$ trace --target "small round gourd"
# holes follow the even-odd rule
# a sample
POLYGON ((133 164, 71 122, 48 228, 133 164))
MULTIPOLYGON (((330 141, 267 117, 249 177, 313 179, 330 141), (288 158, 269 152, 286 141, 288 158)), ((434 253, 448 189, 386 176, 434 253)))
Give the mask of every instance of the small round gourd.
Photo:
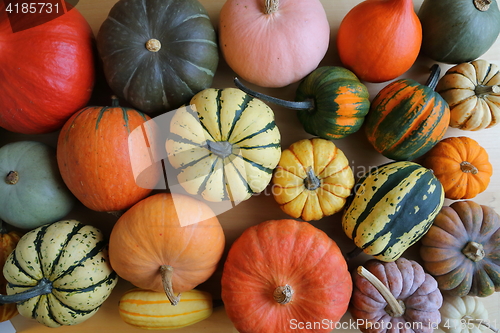
POLYGON ((146 113, 159 113, 177 108, 191 99, 194 94, 211 86, 219 59, 216 33, 205 8, 196 0, 119 0, 112 8, 97 33, 97 48, 103 63, 104 74, 109 85, 116 95, 123 98, 135 108, 146 113))
POLYGON ((56 150, 43 143, 35 141, 19 141, 4 145, 0 150, 0 207, 0 218, 12 226, 24 229, 32 229, 47 223, 54 222, 66 216, 74 206, 76 200, 65 184, 60 174, 60 170, 57 165, 56 150))
POLYGON ((407 327, 419 327, 413 331, 425 333, 432 333, 439 323, 441 319, 439 310, 443 301, 443 297, 438 288, 436 280, 430 275, 415 261, 401 257, 394 262, 383 262, 372 259, 357 268, 357 273, 353 273, 353 282, 354 288, 351 300, 350 312, 356 322, 361 324, 357 327, 363 332, 377 333, 388 332, 407 332, 412 330, 407 327))
POLYGON ((165 144, 169 162, 177 172, 177 179, 186 192, 192 195, 198 195, 210 202, 219 202, 226 201, 239 202, 249 199, 253 194, 262 192, 271 181, 272 173, 279 160, 281 152, 279 129, 276 125, 273 111, 265 103, 235 88, 218 89, 210 88, 200 92, 191 99, 190 105, 176 110, 170 122, 170 133, 165 144))
POLYGON ((370 108, 369 93, 367 88, 350 70, 337 66, 324 66, 316 69, 304 78, 297 87, 295 101, 288 101, 269 96, 252 90, 242 84, 239 80, 235 79, 236 86, 247 93, 260 99, 289 109, 296 110, 300 122, 307 133, 329 140, 343 138, 358 131, 361 127, 370 108))
POLYGON ((450 127, 471 131, 477 131, 495 126, 500 121, 500 67, 483 59, 479 59, 471 62, 463 63, 457 65, 449 69, 439 81, 436 90, 443 97, 450 107, 450 127))
POLYGON ((317 220, 335 214, 343 208, 354 184, 354 176, 347 159, 343 152, 331 141, 319 138, 301 140, 294 143, 287 149, 283 151, 280 161, 273 175, 272 182, 273 186, 272 190, 273 196, 284 212, 295 218, 301 218, 306 221, 317 220))
POLYGON ((500 268, 498 264, 499 251, 498 244, 500 237, 500 217, 493 208, 467 200, 454 202, 449 206, 442 207, 429 230, 421 240, 420 255, 423 261, 423 265, 427 272, 435 277, 443 294, 455 296, 474 296, 485 297, 491 295, 500 288, 500 268))
POLYGON ((106 300, 117 283, 117 276, 110 267, 107 254, 107 242, 100 230, 92 226, 83 224, 74 220, 66 220, 47 224, 32 230, 22 236, 15 249, 9 256, 3 270, 3 274, 7 281, 7 295, 0 295, 0 304, 11 303, 17 303, 17 309, 22 316, 35 319, 42 324, 49 327, 54 327, 79 324, 94 315, 102 304, 106 300))
POLYGON ((444 298, 442 307, 440 308, 441 318, 439 329, 447 333, 454 333, 458 332, 467 333, 492 333, 490 332, 498 333, 499 330, 494 326, 496 320, 491 320, 487 310, 481 298, 469 296, 465 296, 461 297, 445 295, 444 298))
POLYGON ((455 64, 471 61, 480 57, 493 45, 500 33, 500 11, 496 0, 424 0, 418 13, 422 26, 423 37, 422 42, 422 53, 436 61, 455 64))
POLYGON ((440 141, 428 152, 424 156, 422 163, 425 167, 433 170, 434 174, 443 186, 445 193, 445 197, 453 200, 466 199, 471 199, 487 189, 493 172, 493 167, 489 160, 488 152, 476 141, 468 137, 449 137, 440 141))

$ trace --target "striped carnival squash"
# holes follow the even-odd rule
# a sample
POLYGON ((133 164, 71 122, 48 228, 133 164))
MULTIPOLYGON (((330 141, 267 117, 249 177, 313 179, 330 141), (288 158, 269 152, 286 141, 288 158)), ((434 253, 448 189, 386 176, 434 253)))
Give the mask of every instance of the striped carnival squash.
POLYGON ((382 261, 390 262, 398 259, 406 249, 415 243, 429 230, 435 216, 439 213, 444 201, 444 191, 442 185, 433 174, 431 170, 427 169, 416 163, 407 161, 389 163, 373 169, 356 182, 354 196, 344 212, 342 219, 342 227, 347 236, 352 239, 358 248, 382 261))
POLYGON ((123 98, 134 107, 145 113, 156 113, 175 109, 188 102, 193 95, 202 90, 211 86, 219 59, 217 39, 216 33, 206 10, 197 0, 120 0, 115 3, 97 33, 97 49, 102 60, 104 73, 109 86, 119 97, 123 98))
POLYGON ((83 224, 74 220, 66 220, 47 224, 32 230, 22 236, 15 249, 9 256, 3 270, 4 275, 7 281, 7 295, 0 295, 0 304, 17 302, 17 309, 22 316, 35 319, 40 323, 49 327, 54 327, 79 324, 94 315, 110 294, 117 282, 117 276, 109 265, 107 254, 107 243, 101 231, 92 226, 83 224))
POLYGON ((176 329, 192 325, 205 319, 211 316, 213 310, 212 297, 210 293, 195 289, 188 291, 182 293, 182 298, 176 306, 172 305, 163 292, 159 292, 135 288, 124 293, 120 299, 119 304, 119 313, 122 320, 129 325, 140 328, 153 330, 176 329))
POLYGON ((131 159, 137 164, 151 164, 149 152, 145 150, 143 144, 136 140, 129 140, 130 133, 137 128, 147 128, 149 133, 155 133, 146 123, 151 118, 147 115, 134 109, 120 106, 117 98, 113 97, 111 106, 89 106, 74 114, 61 129, 57 144, 57 161, 62 178, 69 189, 87 208, 97 211, 114 212, 128 209, 134 204, 148 195, 158 182, 160 174, 159 164, 154 164, 149 168, 139 175, 134 174, 131 159))
POLYGON ((248 199, 252 194, 261 192, 270 182, 273 170, 279 162, 281 150, 279 130, 275 123, 273 111, 264 103, 238 89, 227 88, 225 89, 207 89, 195 95, 188 106, 176 110, 170 123, 170 135, 166 141, 166 149, 170 163, 178 172, 177 177, 180 184, 190 195, 201 195, 206 201, 217 202, 228 200, 236 202, 248 199))
POLYGON ((428 81, 423 85, 411 79, 401 79, 394 81, 381 89, 371 103, 370 111, 366 118, 366 134, 369 141, 376 150, 387 158, 395 160, 413 160, 423 155, 442 139, 448 127, 450 119, 449 107, 445 100, 434 89, 438 81, 440 70, 438 65, 434 65, 428 81))
POLYGON ((342 67, 336 66, 322 66, 312 72, 301 81, 296 92, 295 101, 287 101, 256 92, 243 85, 239 80, 235 79, 236 86, 251 95, 267 102, 273 103, 289 109, 298 110, 298 117, 305 131, 310 134, 327 140, 343 138, 358 131, 361 127, 370 108, 369 93, 367 88, 353 72, 342 67))

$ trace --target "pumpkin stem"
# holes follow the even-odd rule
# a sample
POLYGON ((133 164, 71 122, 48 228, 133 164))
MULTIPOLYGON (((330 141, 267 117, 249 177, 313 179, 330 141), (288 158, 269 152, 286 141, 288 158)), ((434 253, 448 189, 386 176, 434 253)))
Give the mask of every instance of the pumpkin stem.
POLYGON ((307 174, 307 176, 304 180, 304 184, 306 188, 307 189, 313 191, 320 187, 321 186, 321 182, 320 180, 315 174, 312 168, 313 167, 308 167, 307 174))
POLYGON ((160 270, 162 281, 163 287, 166 295, 168 299, 173 306, 177 305, 180 300, 180 293, 176 296, 175 297, 172 285, 173 271, 173 267, 169 265, 162 265, 160 266, 160 270))
POLYGON ((16 185, 19 180, 19 175, 17 171, 10 171, 5 178, 5 182, 10 185, 16 185))
POLYGON ((466 161, 464 161, 460 163, 460 165, 461 171, 465 173, 470 173, 474 175, 475 175, 478 173, 478 169, 471 163, 466 161))
POLYGON ((0 295, 0 305, 14 303, 18 303, 23 302, 35 297, 51 293, 53 288, 52 282, 46 278, 42 278, 37 285, 33 287, 22 292, 10 295, 0 295))
POLYGON ((271 103, 290 109, 295 110, 310 110, 314 109, 314 101, 310 99, 298 102, 296 101, 289 101, 269 96, 259 92, 254 91, 245 86, 240 82, 238 78, 234 78, 234 82, 237 87, 244 92, 251 96, 262 100, 271 103))
POLYGON ((278 10, 279 6, 279 0, 265 0, 265 14, 272 14, 278 10))
POLYGON ((463 324, 471 323, 476 324, 482 325, 496 333, 500 332, 499 331, 499 329, 494 327, 491 325, 486 321, 482 319, 476 319, 469 316, 463 316, 461 320, 463 324))
POLYGON ((119 99, 116 95, 112 95, 111 98, 111 107, 117 107, 121 106, 119 104, 119 99))
POLYGON ((359 266, 357 270, 358 274, 366 279, 376 288, 386 301, 388 305, 385 310, 390 316, 395 317, 401 317, 405 312, 405 308, 404 304, 401 300, 397 300, 388 288, 373 274, 365 268, 363 266, 359 266))
POLYGON ((290 285, 286 284, 285 286, 280 286, 275 289, 273 293, 273 297, 276 302, 281 304, 285 304, 289 303, 292 299, 294 292, 290 285))
POLYGON ((207 140, 207 149, 214 154, 218 156, 223 159, 231 155, 233 150, 233 147, 231 143, 227 141, 218 141, 216 142, 207 140))
POLYGON ((439 77, 441 72, 440 66, 438 64, 434 64, 430 69, 431 73, 425 84, 427 86, 433 90, 435 90, 436 87, 439 81, 439 77))
POLYGON ((485 252, 482 244, 475 242, 471 241, 466 244, 466 245, 462 250, 462 252, 466 257, 475 262, 477 262, 481 260, 485 257, 485 252))
POLYGON ((354 249, 349 252, 345 255, 346 260, 350 260, 356 257, 362 253, 364 251, 361 248, 357 247, 354 248, 354 249))
POLYGON ((486 11, 489 9, 490 5, 492 2, 492 0, 474 0, 474 4, 477 9, 484 12, 485 11, 486 11))
POLYGON ((489 86, 485 85, 477 85, 475 88, 475 94, 480 97, 485 95, 494 94, 500 93, 500 85, 489 86))
POLYGON ((152 38, 147 41, 145 45, 147 50, 153 52, 158 52, 161 48, 161 44, 159 40, 152 38))

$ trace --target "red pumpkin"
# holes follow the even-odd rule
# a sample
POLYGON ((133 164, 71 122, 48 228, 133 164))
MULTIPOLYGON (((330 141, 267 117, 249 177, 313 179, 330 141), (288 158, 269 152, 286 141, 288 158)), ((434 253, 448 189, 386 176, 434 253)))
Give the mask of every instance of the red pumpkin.
POLYGON ((154 164, 139 176, 135 177, 131 162, 132 151, 133 159, 143 161, 145 165, 150 159, 148 152, 144 150, 143 143, 138 140, 129 140, 129 134, 136 128, 142 125, 150 119, 147 115, 134 109, 120 107, 116 98, 111 107, 87 107, 74 114, 62 128, 57 142, 57 161, 62 178, 71 192, 87 207, 93 210, 111 212, 125 210, 147 196, 155 186, 158 181, 160 173, 154 164))
POLYGON ((224 266, 222 278, 222 298, 228 316, 240 333, 266 333, 313 332, 304 326, 308 323, 321 322, 328 323, 314 332, 330 332, 347 310, 352 288, 352 281, 344 258, 337 244, 322 231, 306 222, 286 219, 267 221, 249 228, 233 243, 224 266))
POLYGON ((0 3, 0 126, 10 131, 27 134, 48 133, 61 128, 70 116, 88 103, 93 89, 95 75, 92 30, 83 16, 74 8, 58 18, 31 28, 13 33, 3 2, 0 3))

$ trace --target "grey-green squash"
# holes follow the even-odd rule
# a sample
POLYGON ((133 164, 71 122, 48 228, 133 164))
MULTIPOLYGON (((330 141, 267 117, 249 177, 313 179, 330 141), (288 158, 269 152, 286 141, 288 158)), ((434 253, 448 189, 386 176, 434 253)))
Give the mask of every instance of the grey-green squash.
POLYGON ((7 144, 0 148, 0 174, 3 179, 0 180, 0 218, 12 226, 24 229, 32 229, 47 223, 54 222, 65 217, 74 206, 76 200, 63 181, 58 168, 55 149, 43 143, 35 141, 19 141, 7 144))
POLYGON ((15 249, 8 257, 3 269, 4 276, 7 281, 7 295, 0 295, 0 304, 17 303, 18 311, 22 316, 35 319, 40 323, 49 327, 54 327, 79 324, 94 315, 102 304, 106 300, 117 283, 117 275, 111 268, 108 259, 107 242, 100 230, 92 226, 83 224, 74 220, 66 220, 47 224, 32 230, 22 236, 15 249))
POLYGON ((427 169, 416 163, 408 161, 400 161, 386 164, 372 169, 357 181, 354 187, 355 191, 342 216, 342 227, 347 236, 354 241, 355 245, 364 252, 382 261, 389 262, 397 260, 405 250, 422 238, 431 226, 435 216, 439 213, 444 201, 444 191, 442 186, 431 170, 427 169))
POLYGON ((157 113, 178 108, 198 92, 211 86, 219 60, 218 47, 215 30, 205 8, 196 0, 120 0, 111 9, 108 16, 102 24, 97 35, 97 49, 102 60, 104 73, 109 86, 118 96, 123 98, 134 107, 146 113, 157 113))
POLYGON ((220 202, 224 201, 241 202, 264 190, 271 180, 273 170, 277 165, 281 156, 280 133, 276 125, 273 110, 263 102, 235 88, 218 89, 210 88, 200 92, 191 99, 190 105, 176 110, 170 122, 170 134, 166 140, 166 149, 169 162, 177 172, 177 180, 187 193, 200 196, 205 200, 212 202, 220 202))
POLYGON ((493 45, 500 33, 500 11, 496 0, 424 0, 418 13, 422 26, 422 52, 434 60, 452 64, 457 64, 474 60, 484 54, 493 45))

